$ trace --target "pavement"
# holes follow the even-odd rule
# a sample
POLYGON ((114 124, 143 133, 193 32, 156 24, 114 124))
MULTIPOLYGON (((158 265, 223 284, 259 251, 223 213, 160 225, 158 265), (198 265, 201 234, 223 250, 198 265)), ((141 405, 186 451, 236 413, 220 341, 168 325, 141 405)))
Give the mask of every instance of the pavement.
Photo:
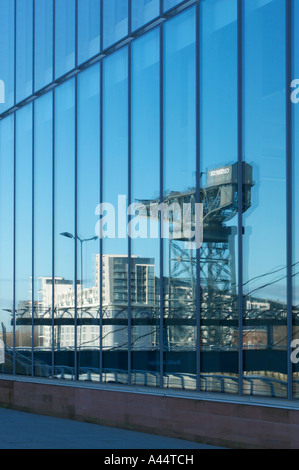
POLYGON ((157 449, 217 449, 215 447, 182 440, 113 428, 92 424, 57 418, 26 413, 8 409, 0 408, 0 449, 116 449, 144 449, 148 450, 157 449))

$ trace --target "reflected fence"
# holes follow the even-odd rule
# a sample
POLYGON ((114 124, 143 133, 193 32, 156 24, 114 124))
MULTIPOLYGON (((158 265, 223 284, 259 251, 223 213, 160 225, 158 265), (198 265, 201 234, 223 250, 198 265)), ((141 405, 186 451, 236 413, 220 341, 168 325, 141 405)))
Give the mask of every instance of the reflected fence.
MULTIPOLYGON (((260 396, 266 396, 274 398, 284 398, 287 390, 287 376, 279 372, 266 373, 263 369, 263 362, 273 356, 273 350, 261 350, 260 358, 264 357, 264 361, 256 362, 261 364, 261 370, 254 373, 246 373, 243 378, 243 395, 260 396)), ((34 365, 35 377, 71 381, 76 380, 76 372, 74 364, 74 350, 56 352, 58 364, 53 367, 42 360, 50 357, 52 351, 37 350, 34 365), (66 360, 63 364, 62 357, 66 360)), ((99 367, 84 366, 84 351, 80 351, 80 360, 79 373, 80 381, 85 382, 108 384, 119 384, 124 385, 128 384, 128 370, 112 367, 116 360, 112 353, 103 351, 105 367, 101 371, 99 367)), ((230 372, 226 374, 211 371, 200 373, 200 392, 238 394, 239 378, 237 373, 230 372)), ((168 389, 178 389, 186 391, 195 391, 197 386, 197 378, 196 373, 176 372, 176 371, 164 373, 163 380, 163 388, 168 389)), ((160 387, 160 372, 152 370, 146 370, 148 363, 144 369, 132 369, 130 373, 132 386, 139 386, 160 387)), ((30 350, 26 349, 17 349, 16 368, 18 375, 30 376, 32 365, 30 350)), ((165 365, 170 368, 167 364, 175 363, 177 370, 180 356, 190 354, 187 362, 194 358, 195 351, 178 351, 177 353, 165 353, 165 365)), ((5 364, 0 364, 0 373, 11 374, 14 359, 13 348, 5 347, 5 364)), ((135 358, 149 357, 150 353, 156 355, 156 351, 134 351, 135 358)), ((204 356, 210 355, 210 361, 206 359, 206 364, 213 361, 215 369, 214 351, 208 351, 202 350, 204 356)), ((299 378, 294 380, 294 397, 299 398, 299 378)), ((222 351, 222 356, 237 354, 237 351, 222 351)), ((127 350, 116 352, 127 359, 127 350)), ((85 352, 100 356, 98 350, 90 350, 85 352)), ((277 357, 285 351, 275 351, 277 357)), ((257 351, 247 351, 253 353, 257 351)), ((254 360, 256 361, 256 354, 254 360)))
MULTIPOLYGON (((33 326, 35 342, 34 349, 18 343, 13 347, 8 345, 11 340, 5 342, 5 363, 0 365, 0 371, 4 374, 12 374, 15 367, 15 374, 62 380, 76 380, 104 384, 127 384, 138 386, 160 387, 163 382, 163 388, 232 394, 238 394, 240 381, 238 373, 238 319, 234 318, 234 311, 228 308, 226 316, 222 315, 201 318, 201 345, 200 349, 201 361, 199 370, 197 359, 198 355, 196 334, 189 343, 186 338, 190 338, 190 332, 196 333, 197 321, 196 312, 179 316, 179 309, 166 309, 167 315, 163 320, 163 346, 159 344, 161 327, 158 309, 138 310, 139 314, 130 319, 132 335, 128 336, 129 320, 125 308, 117 310, 114 316, 112 310, 106 309, 104 317, 96 307, 89 310, 84 308, 75 320, 73 309, 61 309, 53 319, 49 310, 43 311, 39 317, 32 318, 29 311, 24 311, 17 316, 15 325, 18 332, 25 332, 33 326), (61 332, 63 328, 69 328, 74 336, 73 342, 67 348, 61 332), (86 333, 90 327, 94 333, 93 338, 86 342, 83 337, 83 328, 86 333), (45 340, 47 333, 50 339, 47 347, 45 340), (75 326, 77 329, 77 341, 75 342, 75 326), (116 335, 125 331, 124 337, 116 335), (159 366, 163 357, 163 368, 159 366), (163 370, 163 380, 161 380, 161 370, 163 370), (206 336, 211 341, 206 343, 206 336)), ((243 323, 243 391, 245 395, 267 396, 275 398, 285 398, 288 389, 287 376, 287 346, 285 334, 285 314, 281 304, 271 311, 267 319, 260 317, 260 312, 256 311, 255 318, 245 317, 243 323)), ((294 363, 294 396, 299 398, 299 376, 294 363)))

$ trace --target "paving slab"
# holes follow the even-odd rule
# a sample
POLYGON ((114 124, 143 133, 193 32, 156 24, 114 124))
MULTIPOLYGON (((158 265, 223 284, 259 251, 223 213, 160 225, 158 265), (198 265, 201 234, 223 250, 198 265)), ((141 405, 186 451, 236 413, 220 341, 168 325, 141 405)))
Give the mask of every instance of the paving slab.
POLYGON ((8 409, 0 408, 0 449, 118 449, 145 449, 149 450, 156 449, 218 449, 215 447, 188 441, 143 433, 108 427, 87 423, 52 417, 32 414, 8 409))

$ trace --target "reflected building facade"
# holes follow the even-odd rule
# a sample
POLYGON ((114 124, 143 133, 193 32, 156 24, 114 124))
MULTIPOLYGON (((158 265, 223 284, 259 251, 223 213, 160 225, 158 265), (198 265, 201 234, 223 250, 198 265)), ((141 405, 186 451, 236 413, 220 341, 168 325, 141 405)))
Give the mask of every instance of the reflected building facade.
POLYGON ((0 0, 0 78, 5 84, 5 103, 0 104, 0 338, 4 346, 4 361, 0 368, 3 374, 190 390, 196 392, 219 392, 233 395, 299 399, 299 368, 291 360, 291 342, 298 337, 297 226, 296 155, 299 145, 295 131, 298 109, 290 100, 290 81, 296 78, 299 10, 296 0, 149 0, 0 0), (98 204, 118 205, 119 196, 125 197, 127 204, 139 204, 137 236, 129 237, 127 229, 136 213, 116 218, 115 237, 97 238, 98 204), (195 227, 193 211, 190 226, 202 231, 201 247, 192 244, 184 232, 176 233, 177 222, 174 207, 182 211, 187 204, 202 206, 201 228, 195 227), (167 205, 168 238, 163 236, 164 222, 160 211, 153 216, 152 208, 167 205), (153 230, 156 236, 143 237, 140 229, 153 230))

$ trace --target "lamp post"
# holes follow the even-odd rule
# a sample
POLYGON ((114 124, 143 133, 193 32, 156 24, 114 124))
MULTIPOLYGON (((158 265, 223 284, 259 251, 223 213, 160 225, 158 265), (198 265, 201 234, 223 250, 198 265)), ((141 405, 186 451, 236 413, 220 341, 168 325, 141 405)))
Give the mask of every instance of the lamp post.
MULTIPOLYGON (((98 239, 98 237, 96 236, 89 238, 83 239, 78 236, 77 237, 70 233, 68 232, 64 232, 60 234, 60 235, 66 238, 67 238, 75 240, 77 239, 80 243, 80 247, 81 267, 81 278, 80 282, 81 286, 81 318, 82 318, 83 298, 83 244, 86 243, 90 241, 94 241, 98 239)), ((81 343, 81 328, 80 330, 80 345, 81 343)), ((75 289, 77 289, 77 286, 75 286, 75 289)))
MULTIPOLYGON (((72 234, 68 232, 64 232, 60 234, 60 235, 70 239, 76 239, 80 242, 81 248, 80 252, 81 258, 81 291, 83 288, 83 243, 96 240, 99 238, 96 236, 90 238, 84 239, 83 239, 78 236, 76 237, 72 234)), ((81 298, 82 300, 82 295, 81 298)))

